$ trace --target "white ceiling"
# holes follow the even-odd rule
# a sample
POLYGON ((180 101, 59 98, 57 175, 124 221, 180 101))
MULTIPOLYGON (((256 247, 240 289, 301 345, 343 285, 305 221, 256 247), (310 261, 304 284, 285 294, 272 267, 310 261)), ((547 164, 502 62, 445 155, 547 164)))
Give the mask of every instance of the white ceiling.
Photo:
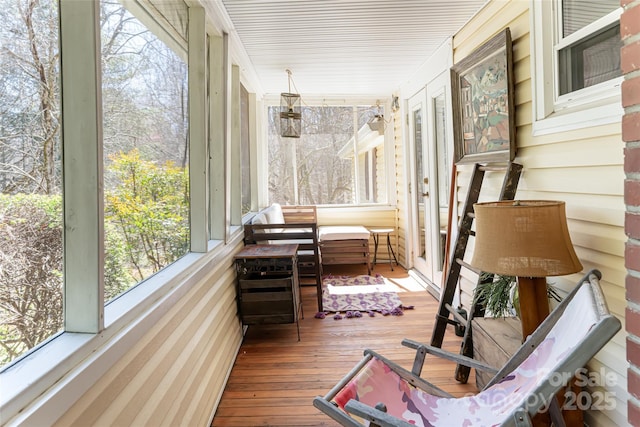
POLYGON ((286 69, 291 69, 294 86, 291 91, 309 95, 355 95, 390 94, 406 81, 446 39, 452 36, 485 4, 485 0, 221 0, 233 27, 231 31, 238 36, 254 68, 264 94, 275 94, 288 91, 286 69))

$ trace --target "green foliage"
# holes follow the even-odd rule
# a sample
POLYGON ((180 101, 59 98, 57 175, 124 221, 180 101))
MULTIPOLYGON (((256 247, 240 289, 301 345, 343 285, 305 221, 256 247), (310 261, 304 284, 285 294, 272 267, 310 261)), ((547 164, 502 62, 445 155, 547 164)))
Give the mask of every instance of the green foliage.
POLYGON ((493 280, 490 280, 492 275, 491 273, 482 272, 480 282, 476 288, 474 295, 474 303, 479 302, 483 305, 487 311, 491 312, 494 317, 504 317, 510 314, 512 305, 511 298, 511 293, 512 289, 516 283, 516 278, 513 276, 493 275, 493 280))
POLYGON ((125 253, 131 268, 132 277, 137 281, 142 280, 173 262, 187 252, 189 247, 189 223, 188 172, 183 168, 177 167, 170 161, 161 166, 149 161, 143 160, 136 149, 126 153, 120 153, 111 157, 112 163, 110 169, 117 178, 118 184, 115 189, 106 194, 105 221, 111 224, 118 237, 111 236, 106 242, 107 245, 115 245, 119 248, 114 250, 114 255, 125 253))
POLYGON ((104 302, 109 301, 129 288, 131 284, 136 282, 128 270, 126 247, 125 243, 114 225, 109 223, 105 223, 105 245, 106 253, 104 269, 104 276, 105 280, 104 287, 104 302))
MULTIPOLYGON (((0 310, 0 364, 7 363, 61 330, 63 293, 62 260, 63 255, 62 236, 63 229, 62 196, 56 195, 18 194, 14 195, 0 194, 0 310)), ((111 170, 116 174, 118 184, 113 191, 106 193, 105 220, 105 301, 109 301, 140 281, 183 256, 189 250, 189 229, 188 176, 185 170, 169 162, 161 166, 141 159, 137 151, 114 156, 111 170)))

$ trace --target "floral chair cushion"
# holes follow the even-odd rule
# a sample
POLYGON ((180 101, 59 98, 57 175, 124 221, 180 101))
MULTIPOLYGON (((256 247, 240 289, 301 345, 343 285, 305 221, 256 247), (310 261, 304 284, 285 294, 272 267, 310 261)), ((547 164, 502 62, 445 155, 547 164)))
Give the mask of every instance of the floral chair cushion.
POLYGON ((382 402, 387 406, 387 413, 417 426, 429 427, 444 426, 489 426, 500 425, 519 407, 528 399, 534 398, 533 391, 553 374, 556 368, 584 338, 597 321, 597 317, 592 307, 594 303, 586 283, 577 293, 563 314, 544 340, 529 356, 526 360, 500 382, 474 395, 457 398, 438 397, 427 393, 410 385, 382 361, 376 358, 371 359, 363 368, 335 397, 335 401, 342 410, 350 399, 355 399, 370 406, 374 406, 382 402))

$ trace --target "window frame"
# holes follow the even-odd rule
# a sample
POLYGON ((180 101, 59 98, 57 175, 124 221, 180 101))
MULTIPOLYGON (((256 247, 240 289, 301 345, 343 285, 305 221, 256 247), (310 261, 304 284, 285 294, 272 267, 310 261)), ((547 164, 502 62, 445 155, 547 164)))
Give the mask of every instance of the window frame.
POLYGON ((618 9, 560 40, 561 18, 561 0, 545 1, 530 0, 531 60, 532 104, 532 125, 533 135, 541 135, 578 129, 613 123, 620 122, 623 114, 620 89, 623 76, 563 95, 559 97, 559 81, 557 77, 559 72, 558 55, 559 50, 619 20, 623 8, 618 9))
POLYGON ((239 118, 241 142, 241 156, 240 160, 241 166, 241 206, 242 222, 246 221, 249 215, 257 210, 257 206, 254 195, 256 186, 255 177, 255 168, 253 168, 255 161, 254 157, 255 153, 255 109, 251 107, 256 105, 255 98, 255 94, 249 92, 241 82, 240 87, 240 113, 239 118), (248 173, 248 180, 245 178, 248 173))
MULTIPOLYGON (((0 394, 0 404, 4 419, 20 423, 47 424, 61 415, 129 350, 184 296, 201 280, 201 271, 212 271, 225 265, 242 239, 241 226, 231 227, 225 214, 235 202, 230 195, 228 180, 223 179, 232 167, 225 156, 216 157, 218 153, 227 153, 230 141, 224 132, 217 139, 208 132, 216 122, 208 123, 209 108, 216 104, 218 116, 230 120, 233 114, 231 96, 225 84, 228 74, 206 73, 213 63, 222 69, 230 63, 228 39, 210 33, 202 6, 189 6, 189 128, 191 157, 201 158, 200 163, 190 162, 190 210, 192 243, 190 252, 159 272, 106 303, 103 299, 103 221, 101 108, 100 47, 100 7, 98 2, 78 2, 74 0, 59 0, 60 44, 64 56, 59 68, 64 87, 61 96, 64 112, 62 119, 64 186, 63 207, 65 238, 64 330, 52 336, 0 369, 0 382, 13 386, 0 394), (220 40, 221 50, 207 58, 208 40, 220 40), (214 204, 212 194, 220 194, 223 204, 214 204), (88 132, 96 144, 86 144, 88 132), (67 276, 74 277, 72 286, 67 285, 67 276), (222 230, 222 237, 211 231, 222 230), (94 65, 93 69, 87 68, 87 61, 94 65), (220 176, 211 172, 222 170, 220 176)), ((160 22, 154 19, 143 22, 160 22)))

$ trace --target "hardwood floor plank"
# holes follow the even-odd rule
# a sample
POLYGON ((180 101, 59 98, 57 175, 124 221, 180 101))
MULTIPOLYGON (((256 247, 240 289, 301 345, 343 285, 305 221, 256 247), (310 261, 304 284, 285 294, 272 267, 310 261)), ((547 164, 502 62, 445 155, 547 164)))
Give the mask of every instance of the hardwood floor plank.
MULTIPOLYGON (((398 293, 404 306, 413 305, 414 310, 405 310, 402 316, 365 316, 358 318, 334 320, 330 314, 324 319, 314 319, 316 303, 315 286, 302 286, 304 317, 299 323, 301 341, 297 340, 297 324, 249 326, 211 427, 303 426, 338 426, 335 422, 315 408, 312 403, 314 397, 328 392, 362 357, 364 348, 370 348, 410 370, 415 352, 400 345, 404 337, 428 343, 438 308, 438 302, 426 291, 398 293)), ((468 384, 459 384, 454 379, 455 364, 428 355, 422 377, 456 396, 476 393, 474 372, 470 376, 468 384)), ((443 343, 443 348, 458 354, 461 339, 449 327, 443 343)), ((408 278, 407 272, 398 267, 392 273, 387 265, 377 265, 374 272, 385 276, 404 280, 408 278)), ((338 274, 348 274, 349 266, 344 266, 338 274)), ((354 274, 363 274, 356 269, 354 274)))

